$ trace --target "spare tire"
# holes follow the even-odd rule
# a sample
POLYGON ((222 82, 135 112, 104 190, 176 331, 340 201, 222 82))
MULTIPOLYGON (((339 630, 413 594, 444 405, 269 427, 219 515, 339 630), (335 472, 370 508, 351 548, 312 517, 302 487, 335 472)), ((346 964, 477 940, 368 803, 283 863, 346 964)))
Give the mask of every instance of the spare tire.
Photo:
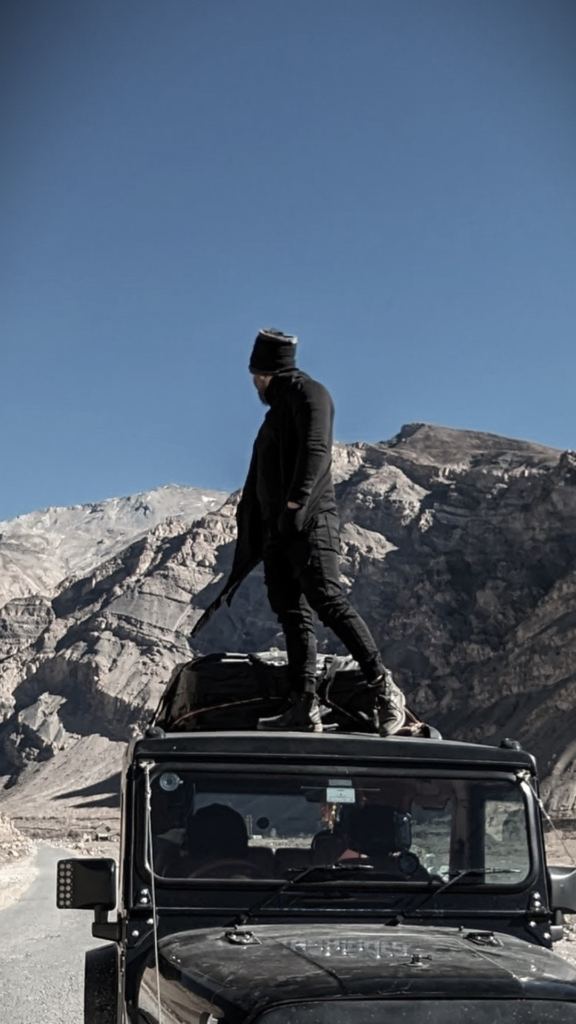
POLYGON ((117 1008, 118 978, 118 952, 116 944, 112 943, 86 951, 85 957, 84 996, 84 1024, 118 1024, 117 1008))

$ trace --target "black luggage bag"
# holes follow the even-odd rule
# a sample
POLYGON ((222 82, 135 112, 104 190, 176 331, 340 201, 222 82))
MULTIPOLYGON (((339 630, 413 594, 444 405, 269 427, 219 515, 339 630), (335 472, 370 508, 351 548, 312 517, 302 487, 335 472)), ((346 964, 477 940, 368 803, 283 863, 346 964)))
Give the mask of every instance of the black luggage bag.
POLYGON ((194 660, 176 669, 161 700, 151 724, 162 728, 168 732, 202 730, 240 730, 257 728, 259 718, 278 713, 289 697, 290 691, 285 660, 268 655, 216 653, 194 660))
MULTIPOLYGON (((217 653, 203 657, 176 668, 150 724, 168 732, 243 730, 257 729, 259 719, 280 713, 291 693, 285 654, 279 651, 254 654, 217 653)), ((322 655, 317 658, 317 690, 320 701, 330 711, 323 720, 324 728, 353 732, 372 731, 370 723, 357 714, 355 705, 366 684, 357 663, 349 656, 322 655)), ((402 734, 440 737, 438 732, 407 710, 406 726, 401 730, 402 734)))

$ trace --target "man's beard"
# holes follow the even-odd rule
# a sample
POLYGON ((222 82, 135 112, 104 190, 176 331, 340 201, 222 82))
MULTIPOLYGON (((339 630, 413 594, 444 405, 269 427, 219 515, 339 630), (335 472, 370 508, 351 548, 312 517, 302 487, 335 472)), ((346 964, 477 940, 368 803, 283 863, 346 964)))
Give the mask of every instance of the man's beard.
POLYGON ((269 407, 270 403, 266 396, 267 385, 263 387, 259 387, 254 381, 254 385, 258 394, 259 400, 265 405, 269 407))

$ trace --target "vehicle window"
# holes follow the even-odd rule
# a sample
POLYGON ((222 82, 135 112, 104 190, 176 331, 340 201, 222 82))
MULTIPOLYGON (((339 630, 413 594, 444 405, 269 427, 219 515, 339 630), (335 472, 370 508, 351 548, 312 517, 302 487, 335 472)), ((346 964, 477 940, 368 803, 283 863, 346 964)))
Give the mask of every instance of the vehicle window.
POLYGON ((410 811, 412 819, 412 840, 414 852, 418 855, 426 869, 433 875, 437 875, 444 880, 448 878, 450 867, 450 846, 453 810, 453 804, 450 799, 442 806, 429 808, 420 806, 416 799, 411 802, 410 811))
POLYGON ((365 867, 364 879, 410 883, 448 880, 456 873, 472 869, 479 884, 518 884, 530 870, 524 800, 515 783, 474 780, 353 776, 338 777, 330 774, 213 774, 163 769, 152 778, 153 869, 159 877, 184 879, 235 878, 240 880, 287 879, 310 867, 328 865, 365 867))
POLYGON ((523 876, 527 874, 529 866, 526 819, 524 808, 519 794, 506 792, 485 800, 485 865, 497 873, 499 868, 512 869, 523 876))

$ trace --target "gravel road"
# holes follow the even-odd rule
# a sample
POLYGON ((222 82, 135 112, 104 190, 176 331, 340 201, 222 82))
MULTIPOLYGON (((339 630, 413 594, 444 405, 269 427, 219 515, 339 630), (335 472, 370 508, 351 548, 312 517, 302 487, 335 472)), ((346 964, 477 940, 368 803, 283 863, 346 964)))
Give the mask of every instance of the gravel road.
POLYGON ((40 844, 35 860, 32 884, 15 903, 0 912, 0 946, 2 953, 0 964, 0 1021, 4 1024, 83 1024, 83 975, 84 953, 87 948, 102 944, 91 936, 92 913, 85 911, 59 911, 55 904, 56 863, 59 858, 71 856, 69 852, 40 844))

